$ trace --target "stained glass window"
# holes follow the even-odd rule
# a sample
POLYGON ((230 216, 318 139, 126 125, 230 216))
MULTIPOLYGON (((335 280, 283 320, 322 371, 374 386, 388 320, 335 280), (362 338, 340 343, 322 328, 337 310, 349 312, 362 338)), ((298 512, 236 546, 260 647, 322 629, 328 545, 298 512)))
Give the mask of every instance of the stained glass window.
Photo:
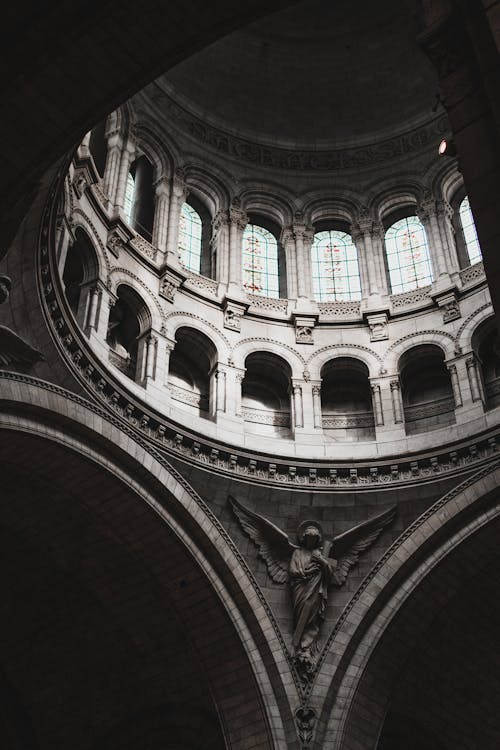
POLYGON ((358 261, 356 248, 350 235, 344 232, 336 230, 328 230, 315 233, 312 249, 312 270, 313 292, 316 299, 320 301, 344 301, 361 299, 361 288, 358 261))
POLYGON ((249 293, 274 298, 279 298, 278 246, 276 240, 272 233, 262 227, 252 224, 248 224, 243 232, 242 251, 243 279, 243 286, 249 293))
POLYGON ((482 256, 472 213, 470 206, 468 197, 466 196, 460 204, 459 212, 463 233, 471 266, 482 261, 482 256))
POLYGON ((202 222, 201 218, 194 208, 187 203, 183 203, 181 210, 179 224, 179 231, 178 250, 181 263, 188 269, 193 272, 199 274, 201 265, 202 236, 202 222))
POLYGON ((124 201, 124 211, 126 218, 129 223, 131 222, 132 209, 134 197, 135 184, 134 179, 131 173, 129 171, 127 178, 124 201))
POLYGON ((417 216, 410 216, 394 223, 387 231, 385 235, 386 254, 392 293, 400 293, 413 290, 430 284, 433 279, 425 230, 421 222, 417 216))

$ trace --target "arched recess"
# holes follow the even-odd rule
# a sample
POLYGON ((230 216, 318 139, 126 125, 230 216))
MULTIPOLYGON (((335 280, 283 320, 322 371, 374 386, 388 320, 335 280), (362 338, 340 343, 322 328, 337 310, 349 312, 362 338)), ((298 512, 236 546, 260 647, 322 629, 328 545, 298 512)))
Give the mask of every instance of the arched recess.
POLYGON ((199 416, 206 417, 213 416, 215 412, 216 389, 215 370, 218 359, 217 349, 213 342, 202 332, 189 326, 181 326, 176 331, 175 335, 176 343, 171 353, 169 361, 169 374, 168 378, 171 397, 185 409, 199 416))
MULTIPOLYGON (((327 694, 316 740, 329 750, 357 750, 361 747, 376 748, 384 721, 398 690, 400 676, 412 653, 417 660, 424 653, 434 625, 453 603, 459 601, 478 577, 491 572, 491 603, 495 618, 500 618, 499 597, 500 586, 498 540, 500 525, 500 462, 496 460, 446 494, 412 523, 399 539, 395 541, 363 582, 343 614, 330 640, 322 668, 322 690, 327 694)), ((431 680, 428 684, 429 694, 435 687, 431 680)), ((496 680, 496 701, 500 698, 496 680)), ((476 683, 476 693, 483 688, 476 683)), ((445 747, 461 746, 447 743, 445 747)), ((491 748, 497 745, 480 745, 491 748)), ((458 652, 456 658, 464 658, 458 652)))
POLYGON ((75 233, 75 241, 68 247, 62 273, 62 280, 67 301, 69 306, 82 330, 86 331, 89 310, 89 306, 91 293, 99 277, 99 265, 97 255, 92 242, 83 228, 77 227, 75 233))
POLYGON ((132 380, 142 381, 145 376, 146 355, 147 345, 146 338, 151 330, 152 319, 148 308, 138 293, 131 287, 122 283, 117 289, 117 298, 110 312, 106 340, 109 346, 109 361, 132 380))
POLYGON ((404 352, 400 358, 398 367, 404 414, 405 428, 407 435, 425 432, 455 423, 455 405, 450 374, 445 364, 443 351, 439 346, 428 344, 414 347, 404 352))
POLYGON ((245 422, 245 431, 266 435, 286 437, 290 437, 291 417, 291 369, 288 363, 278 355, 265 351, 256 351, 248 355, 245 360, 245 374, 241 386, 242 415, 245 422))
POLYGON ((16 640, 16 621, 25 652, 22 656, 4 640, 2 659, 17 687, 26 698, 44 736, 77 747, 89 747, 91 738, 103 735, 130 716, 174 697, 179 706, 188 705, 220 721, 220 732, 228 748, 297 748, 294 726, 282 683, 288 669, 269 610, 256 590, 242 558, 214 514, 162 457, 151 455, 129 429, 126 434, 104 415, 62 389, 39 388, 34 380, 28 384, 5 380, 3 409, 0 414, 1 456, 5 474, 5 500, 0 511, 0 525, 19 552, 29 547, 37 559, 13 555, 4 574, 28 581, 30 591, 39 591, 41 623, 30 617, 32 597, 17 597, 24 607, 25 622, 20 622, 18 606, 10 619, 9 638, 16 640), (22 408, 29 389, 32 407, 29 414, 22 408), (42 665, 56 655, 45 673, 42 665), (25 631, 32 629, 32 649, 25 631))
POLYGON ((485 405, 486 409, 494 408, 500 405, 500 350, 498 332, 494 318, 490 317, 482 322, 473 333, 471 341, 471 347, 476 356, 480 366, 485 405))
POLYGON ((325 435, 336 441, 374 440, 375 436, 374 418, 368 368, 363 362, 351 357, 337 357, 326 362, 321 369, 321 388, 322 424, 325 435))

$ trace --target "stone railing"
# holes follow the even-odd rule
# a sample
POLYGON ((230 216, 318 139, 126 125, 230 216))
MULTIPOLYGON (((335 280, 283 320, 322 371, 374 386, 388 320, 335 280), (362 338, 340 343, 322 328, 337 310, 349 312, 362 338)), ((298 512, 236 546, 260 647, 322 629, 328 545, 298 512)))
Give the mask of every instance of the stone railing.
POLYGON ((109 362, 112 364, 123 373, 129 377, 133 379, 135 374, 136 366, 136 359, 129 356, 123 356, 117 353, 117 352, 110 348, 109 351, 109 362))
POLYGON ((431 417, 447 413, 454 411, 454 401, 453 397, 447 397, 429 402, 410 406, 405 406, 404 411, 405 421, 409 422, 431 417))
POLYGON ((357 412, 359 413, 335 414, 323 414, 322 419, 322 425, 324 429, 346 429, 372 427, 374 426, 374 417, 372 412, 357 412))
POLYGON ((424 303, 429 303, 432 301, 431 294, 431 285, 420 288, 399 294, 392 294, 390 298, 393 309, 398 309, 417 304, 424 303))
POLYGON ((187 278, 185 283, 190 287, 196 288, 215 296, 217 295, 218 287, 218 282, 215 280, 205 276, 197 274, 191 271, 188 271, 189 274, 187 278))
POLYGON ((289 411, 266 410, 249 407, 242 407, 242 415, 244 420, 249 422, 266 425, 290 427, 290 415, 289 411))
POLYGON ((485 279, 484 266, 483 262, 480 262, 473 265, 463 269, 459 273, 462 284, 466 286, 475 282, 480 281, 485 279))
POLYGON ((361 314, 360 311, 360 307, 361 303, 358 301, 340 301, 336 302, 319 302, 318 307, 320 315, 334 318, 353 317, 359 318, 361 314))
POLYGON ((130 241, 130 245, 135 249, 149 258, 155 261, 156 257, 156 250, 153 245, 140 235, 136 234, 136 236, 130 241))
POLYGON ((197 407, 202 411, 208 411, 209 405, 208 396, 183 388, 179 386, 170 385, 169 388, 172 399, 188 405, 197 407))
POLYGON ((286 313, 288 309, 288 299, 282 298, 272 298, 264 296, 255 295, 246 293, 251 306, 257 308, 271 312, 286 313))

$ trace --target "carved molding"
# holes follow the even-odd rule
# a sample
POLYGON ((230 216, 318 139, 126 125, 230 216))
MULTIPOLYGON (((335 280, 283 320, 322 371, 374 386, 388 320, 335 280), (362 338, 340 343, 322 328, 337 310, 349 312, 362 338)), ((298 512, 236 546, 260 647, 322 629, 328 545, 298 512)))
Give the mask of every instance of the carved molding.
POLYGON ((194 140, 204 148, 208 147, 223 155, 261 167, 268 167, 276 169, 320 172, 355 169, 372 166, 419 152, 432 146, 449 128, 447 117, 441 114, 428 123, 414 130, 364 146, 339 149, 301 149, 259 144, 228 133, 199 119, 177 103, 164 91, 163 106, 167 117, 173 125, 194 140))

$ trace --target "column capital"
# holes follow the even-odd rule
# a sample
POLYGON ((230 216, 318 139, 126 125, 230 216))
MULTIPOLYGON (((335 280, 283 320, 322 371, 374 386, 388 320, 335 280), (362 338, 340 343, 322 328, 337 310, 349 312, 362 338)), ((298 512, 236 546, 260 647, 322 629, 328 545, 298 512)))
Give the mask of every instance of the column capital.
POLYGON ((243 230, 248 223, 248 217, 246 213, 240 208, 231 204, 228 214, 229 224, 236 225, 239 229, 243 230))

